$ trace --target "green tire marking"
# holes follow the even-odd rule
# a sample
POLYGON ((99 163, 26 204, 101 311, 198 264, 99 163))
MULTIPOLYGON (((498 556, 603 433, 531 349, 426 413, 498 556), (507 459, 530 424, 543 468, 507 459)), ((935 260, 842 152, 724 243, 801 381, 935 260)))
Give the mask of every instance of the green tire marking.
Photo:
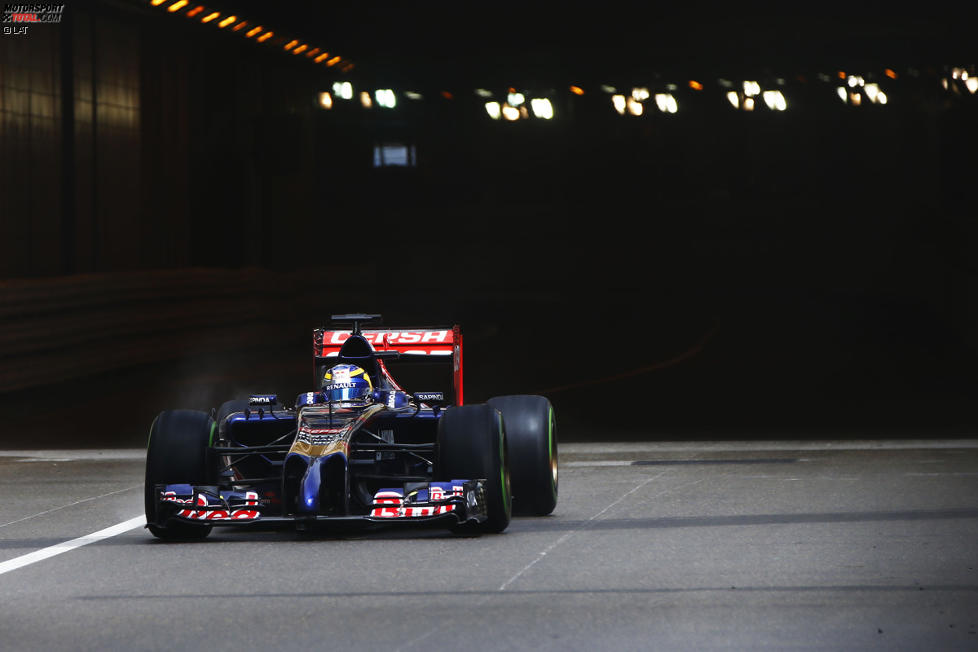
POLYGON ((208 447, 212 447, 213 445, 214 433, 217 425, 216 421, 212 421, 209 438, 208 447))
POLYGON ((552 460, 553 456, 553 423, 554 425, 553 409, 551 405, 548 410, 548 448, 549 456, 552 460))
POLYGON ((501 463, 500 466, 500 475, 502 496, 505 506, 508 494, 505 479, 506 460, 504 443, 503 422, 501 416, 497 417, 499 436, 499 455, 501 463))

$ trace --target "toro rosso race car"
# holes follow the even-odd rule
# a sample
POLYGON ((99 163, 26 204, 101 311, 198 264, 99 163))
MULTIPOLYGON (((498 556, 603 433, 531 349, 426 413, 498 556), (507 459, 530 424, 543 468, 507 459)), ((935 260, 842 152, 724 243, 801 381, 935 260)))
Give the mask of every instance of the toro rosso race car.
POLYGON ((548 399, 534 394, 495 397, 483 404, 463 404, 462 339, 459 327, 411 329, 361 329, 361 325, 379 320, 380 315, 333 315, 333 327, 313 331, 315 390, 300 394, 293 405, 285 407, 273 393, 228 401, 210 413, 191 410, 171 410, 160 413, 151 426, 146 459, 145 506, 148 530, 160 539, 201 539, 215 527, 286 523, 304 531, 318 527, 336 530, 384 524, 434 524, 466 533, 501 532, 508 526, 513 512, 543 516, 554 511, 558 494, 558 459, 554 412, 548 399), (395 381, 389 370, 404 363, 404 370, 427 363, 441 368, 451 391, 409 391, 395 381))

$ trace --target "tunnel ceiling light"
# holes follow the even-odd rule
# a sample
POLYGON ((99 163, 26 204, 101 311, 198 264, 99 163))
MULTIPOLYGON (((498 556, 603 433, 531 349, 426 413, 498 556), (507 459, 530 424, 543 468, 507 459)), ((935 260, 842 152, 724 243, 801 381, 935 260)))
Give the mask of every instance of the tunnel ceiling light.
POLYGON ((649 98, 650 94, 648 88, 640 87, 634 87, 631 92, 631 97, 635 100, 640 102, 649 98))
POLYGON ((440 92, 440 94, 444 99, 449 100, 450 100, 454 99, 454 95, 451 92, 444 90, 440 92))
POLYGON ((504 119, 508 121, 514 121, 519 120, 521 116, 519 109, 508 104, 504 104, 501 108, 501 112, 504 119))
POLYGON ((191 18, 195 17, 205 10, 204 5, 198 5, 186 13, 187 17, 191 18))
POLYGON ((168 0, 151 0, 151 5, 154 6, 158 6, 162 4, 168 0))
POLYGON ((845 87, 839 86, 836 90, 837 95, 842 101, 847 102, 848 98, 848 93, 845 87))
POLYGON ((308 58, 312 58, 316 56, 320 51, 320 48, 317 47, 310 50, 306 53, 306 57, 308 58))
POLYGON ((641 116, 644 112, 644 105, 630 96, 626 98, 626 108, 629 114, 636 116, 641 116))
POLYGON ((674 114, 678 111, 678 105, 674 96, 670 93, 657 93, 655 96, 655 101, 660 112, 674 114))
POLYGON ((884 93, 882 90, 877 93, 876 103, 882 105, 886 105, 888 102, 888 98, 885 92, 884 93))
POLYGON ((237 32, 239 31, 248 25, 248 21, 243 21, 234 26, 231 31, 237 32))
POLYGON ((365 91, 361 91, 359 96, 361 104, 365 108, 372 108, 373 102, 371 98, 369 93, 365 91))
POLYGON ((761 91, 759 83, 755 81, 743 81, 743 91, 745 96, 750 97, 760 94, 761 91))
POLYGON ((548 98, 532 98, 530 103, 533 114, 538 118, 549 120, 553 118, 554 114, 552 104, 548 98))
POLYGON ((781 91, 777 90, 765 90, 762 94, 763 100, 769 109, 779 111, 784 111, 787 107, 786 101, 781 91))
POLYGON ((323 52, 323 53, 316 57, 314 60, 315 63, 319 63, 321 62, 329 56, 329 52, 323 52))
POLYGON ((515 91, 510 91, 507 96, 507 102, 510 106, 517 107, 525 102, 525 98, 523 94, 515 91))
POLYGON ((331 67, 338 63, 341 59, 341 57, 337 55, 333 57, 326 61, 326 65, 330 67, 331 67))
POLYGON ((259 25, 248 31, 245 35, 248 38, 250 38, 262 31, 263 27, 259 25))
POLYGON ((208 23, 214 20, 220 16, 220 12, 213 12, 201 19, 201 23, 208 23))
POLYGON ((864 91, 867 97, 871 102, 876 103, 880 90, 878 84, 874 83, 869 83, 864 86, 864 91))
POLYGON ((224 28, 234 23, 237 19, 236 15, 232 15, 222 20, 218 24, 219 28, 224 28))
POLYGON ((570 85, 569 88, 570 92, 574 94, 579 96, 584 95, 584 91, 581 87, 574 85, 570 85))
POLYGON ((494 96, 492 92, 486 89, 482 88, 476 88, 474 92, 478 96, 486 98, 494 96))
POLYGON ((615 94, 617 93, 617 89, 615 87, 608 85, 601 85, 600 88, 603 92, 610 94, 615 94))
POLYGON ((889 68, 884 69, 884 73, 888 78, 895 79, 897 78, 897 73, 893 70, 889 68))
POLYGON ((971 94, 975 94, 978 90, 978 77, 971 76, 965 83, 966 88, 971 94))
POLYGON ((703 90, 703 84, 698 81, 694 80, 689 80, 688 84, 691 89, 696 90, 698 91, 703 90))
POLYGON ((495 101, 485 102, 485 108, 487 113, 491 119, 496 120, 500 119, 501 115, 501 108, 499 102, 495 101))
POLYGON ((743 110, 748 111, 753 111, 755 104, 753 97, 745 97, 743 103, 743 110))
POLYGON ((294 38, 283 46, 285 50, 290 50, 294 47, 300 42, 294 38))
POLYGON ((620 115, 624 115, 626 108, 626 103, 625 96, 621 94, 616 94, 612 96, 612 102, 615 109, 620 115))
POLYGON ((168 12, 174 13, 178 11, 184 7, 189 4, 188 0, 178 0, 167 8, 168 12))
POLYGON ((274 36, 274 32, 270 31, 268 31, 263 34, 257 39, 257 42, 262 43, 263 43, 268 40, 274 36))
POLYGON ((412 91, 405 91, 404 94, 408 99, 415 100, 423 100, 423 95, 419 93, 412 91))
POLYGON ((342 99, 349 100, 353 98, 353 88, 351 83, 347 81, 343 82, 338 82, 333 83, 333 92, 342 99))
POLYGON ((300 54, 308 49, 308 47, 306 44, 302 44, 295 48, 291 54, 296 55, 300 54))
POLYGON ((735 109, 739 109, 740 101, 739 94, 735 91, 730 90, 726 94, 726 98, 735 109))
POLYGON ((396 97, 394 91, 390 89, 379 89, 375 91, 374 96, 378 105, 385 108, 394 108, 396 105, 396 97))
POLYGON ((333 104, 332 95, 328 92, 320 92, 319 95, 319 103, 321 107, 328 110, 332 108, 333 104))

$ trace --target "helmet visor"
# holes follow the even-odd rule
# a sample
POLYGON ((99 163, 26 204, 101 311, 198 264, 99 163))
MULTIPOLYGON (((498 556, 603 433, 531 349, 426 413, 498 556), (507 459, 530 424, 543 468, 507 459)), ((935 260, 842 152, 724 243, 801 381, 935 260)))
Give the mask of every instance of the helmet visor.
POLYGON ((369 391, 369 387, 359 385, 352 383, 335 383, 324 387, 324 392, 328 401, 342 401, 361 400, 369 391))

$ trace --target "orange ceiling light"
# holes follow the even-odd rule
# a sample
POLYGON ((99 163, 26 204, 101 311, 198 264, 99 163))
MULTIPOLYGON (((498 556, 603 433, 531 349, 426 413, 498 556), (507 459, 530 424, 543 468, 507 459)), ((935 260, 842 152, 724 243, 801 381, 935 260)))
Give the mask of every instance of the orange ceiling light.
POLYGON ((320 63, 328 57, 329 57, 329 53, 327 52, 323 52, 323 53, 316 57, 314 60, 315 63, 320 63))
POLYGON ((283 46, 285 50, 290 50, 294 47, 299 43, 297 39, 293 39, 283 46))
POLYGON ((178 11, 188 4, 188 0, 179 0, 167 8, 168 12, 176 12, 178 11))
POLYGON ((332 66, 333 66, 341 60, 341 57, 337 55, 330 59, 326 61, 326 65, 331 67, 332 66))
POLYGON ((443 98, 450 100, 454 97, 452 93, 448 91, 441 91, 440 93, 443 98))
POLYGON ((162 4, 168 0, 151 0, 152 7, 153 6, 158 6, 162 4))
POLYGON ((224 19, 218 23, 218 26, 223 29, 237 20, 237 16, 233 15, 224 19))
POLYGON ((837 74, 838 78, 843 79, 847 78, 846 77, 846 73, 843 71, 838 71, 837 74))
POLYGON ((187 17, 194 17, 201 13, 205 9, 203 5, 199 5, 186 13, 187 17))
POLYGON ((687 83, 691 89, 699 91, 699 90, 703 90, 703 84, 695 80, 691 80, 687 83))
POLYGON ((894 70, 887 68, 884 71, 884 73, 888 78, 895 79, 897 78, 897 74, 894 70))
POLYGON ((313 57, 321 51, 318 47, 311 50, 309 50, 306 54, 307 58, 311 58, 313 57))
POLYGON ((569 88, 570 92, 571 92, 576 95, 580 96, 584 94, 584 90, 581 88, 575 85, 571 85, 569 88))
POLYGON ((274 36, 274 32, 270 31, 267 31, 261 36, 256 40, 261 43, 262 43, 274 36))
POLYGON ((309 48, 306 44, 302 44, 294 49, 293 54, 297 55, 303 52, 309 48))
POLYGON ((220 16, 220 12, 213 12, 201 19, 201 23, 207 23, 212 21, 220 16))
POLYGON ((239 23, 233 28, 232 27, 232 31, 237 32, 244 28, 244 27, 248 25, 248 21, 243 21, 239 23))
POLYGON ((247 38, 250 38, 254 36, 260 32, 264 28, 260 25, 255 27, 250 30, 245 34, 247 38))

